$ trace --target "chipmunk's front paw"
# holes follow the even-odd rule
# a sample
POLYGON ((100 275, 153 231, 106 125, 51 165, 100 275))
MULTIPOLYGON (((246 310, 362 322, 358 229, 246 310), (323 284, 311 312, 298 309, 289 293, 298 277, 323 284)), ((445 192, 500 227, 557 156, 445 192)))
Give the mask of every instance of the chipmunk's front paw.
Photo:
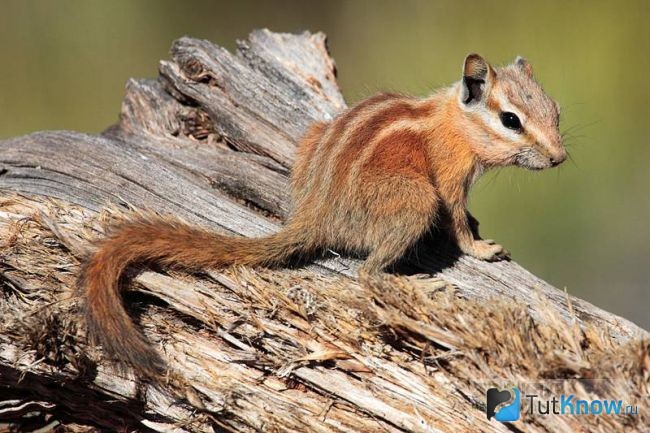
POLYGON ((510 257, 510 253, 506 250, 501 245, 497 244, 492 240, 475 240, 471 245, 464 247, 460 247, 462 251, 467 254, 482 260, 491 261, 497 261, 507 259, 510 257))

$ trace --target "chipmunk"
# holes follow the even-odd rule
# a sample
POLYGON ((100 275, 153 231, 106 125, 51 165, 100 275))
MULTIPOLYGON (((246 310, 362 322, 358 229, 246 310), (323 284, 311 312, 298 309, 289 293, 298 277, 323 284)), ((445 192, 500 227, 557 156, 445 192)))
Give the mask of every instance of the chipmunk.
POLYGON ((136 219, 116 227, 84 265, 78 284, 85 297, 85 307, 90 336, 109 354, 147 376, 155 377, 165 370, 165 363, 136 328, 122 305, 118 281, 127 267, 136 264, 179 265, 192 268, 219 267, 230 265, 265 266, 281 265, 293 256, 328 248, 368 254, 360 272, 376 274, 386 269, 435 224, 443 212, 449 217, 448 229, 462 252, 483 260, 497 260, 504 254, 503 246, 474 236, 466 207, 469 188, 486 169, 513 165, 536 170, 557 166, 567 158, 559 130, 559 106, 543 90, 534 78, 531 65, 519 56, 513 64, 495 69, 476 53, 465 57, 462 80, 423 99, 384 92, 364 100, 329 122, 320 122, 313 124, 300 143, 291 182, 294 210, 282 231, 262 238, 244 238, 219 234, 169 219, 136 219))

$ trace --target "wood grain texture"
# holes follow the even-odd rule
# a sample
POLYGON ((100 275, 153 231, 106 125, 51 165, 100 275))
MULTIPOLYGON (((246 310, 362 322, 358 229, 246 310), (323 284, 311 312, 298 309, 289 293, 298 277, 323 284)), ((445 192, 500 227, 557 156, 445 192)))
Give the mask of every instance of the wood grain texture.
MULTIPOLYGON (((140 321, 146 333, 194 391, 138 386, 137 379, 117 372, 99 356, 94 374, 82 375, 67 364, 39 362, 38 353, 16 340, 16 327, 28 322, 18 319, 0 335, 0 395, 14 396, 22 404, 29 399, 53 403, 62 419, 112 429, 124 426, 169 431, 274 431, 363 432, 508 431, 505 425, 487 422, 481 410, 459 410, 473 389, 471 377, 457 377, 442 368, 432 375, 425 362, 420 365, 413 348, 455 353, 468 350, 467 339, 432 319, 438 312, 409 319, 411 311, 390 306, 381 291, 369 291, 352 280, 360 261, 332 255, 302 270, 273 271, 269 276, 211 271, 202 276, 146 271, 135 278, 137 288, 162 304, 144 308, 140 321), (340 287, 347 281, 349 294, 331 294, 331 301, 315 317, 286 299, 303 285, 328 300, 327 286, 340 287), (419 338, 401 348, 364 329, 363 315, 370 315, 386 328, 382 335, 400 335, 409 326, 419 327, 419 338), (393 347, 373 354, 342 335, 355 335, 356 340, 393 347), (334 303, 358 312, 360 318, 334 303)), ((107 208, 126 211, 136 209, 173 215, 221 231, 250 237, 274 232, 290 212, 288 177, 298 139, 313 121, 331 119, 346 106, 336 82, 336 71, 322 34, 280 34, 258 29, 232 53, 205 40, 182 38, 172 44, 170 60, 161 61, 158 80, 129 80, 118 123, 96 136, 66 131, 40 132, 0 142, 0 192, 6 204, 20 194, 31 204, 18 211, 0 209, 0 230, 8 240, 18 221, 39 222, 38 266, 28 260, 30 249, 8 248, 0 258, 0 281, 4 282, 5 310, 22 317, 70 295, 79 258, 87 248, 85 231, 99 232, 97 217, 107 208), (56 256, 70 264, 43 271, 56 256), (60 247, 54 251, 41 241, 52 237, 60 247)), ((489 308, 490 304, 522 306, 528 320, 547 325, 557 319, 568 329, 598 329, 613 348, 648 338, 647 332, 628 321, 568 295, 526 271, 515 262, 488 263, 457 254, 431 239, 417 247, 418 262, 404 265, 412 271, 430 272, 454 285, 455 297, 489 308)), ((537 424, 532 431, 556 431, 557 424, 537 424)), ((74 319, 74 310, 60 312, 74 319)), ((82 341, 74 355, 87 348, 82 341)))

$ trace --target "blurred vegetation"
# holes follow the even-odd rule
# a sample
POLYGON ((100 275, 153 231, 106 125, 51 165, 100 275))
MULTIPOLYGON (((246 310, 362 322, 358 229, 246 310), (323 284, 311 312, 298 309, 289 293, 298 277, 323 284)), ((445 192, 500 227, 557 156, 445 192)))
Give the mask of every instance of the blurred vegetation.
POLYGON ((487 175, 473 191, 471 207, 482 223, 482 233, 503 243, 526 268, 559 287, 650 328, 650 292, 647 288, 650 277, 650 200, 648 195, 650 148, 650 81, 646 76, 650 68, 650 2, 587 1, 491 2, 467 1, 257 1, 217 2, 199 1, 60 1, 4 0, 0 16, 0 139, 44 129, 67 129, 96 132, 116 121, 127 78, 156 76, 158 59, 166 58, 171 41, 185 34, 210 40, 230 48, 253 28, 266 27, 276 31, 320 30, 328 34, 330 48, 338 66, 340 83, 349 103, 382 89, 398 90, 422 95, 458 79, 463 55, 476 50, 496 64, 510 62, 518 53, 528 58, 545 87, 563 106, 562 130, 567 131, 572 160, 557 170, 535 173, 512 169, 487 175))

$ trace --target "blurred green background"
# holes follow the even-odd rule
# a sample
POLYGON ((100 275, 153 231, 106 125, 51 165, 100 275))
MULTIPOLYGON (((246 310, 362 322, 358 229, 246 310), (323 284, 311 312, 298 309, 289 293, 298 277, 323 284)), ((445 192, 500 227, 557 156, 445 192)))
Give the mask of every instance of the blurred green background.
POLYGON ((482 233, 503 243, 522 265, 553 284, 650 329, 650 293, 647 289, 650 276, 650 202, 648 190, 650 183, 650 78, 650 2, 572 1, 391 1, 248 1, 226 2, 188 1, 58 1, 4 0, 0 5, 0 139, 47 128, 97 132, 116 121, 127 78, 156 76, 158 60, 166 57, 172 40, 183 35, 205 38, 230 48, 253 28, 266 27, 276 31, 324 30, 338 67, 341 88, 350 103, 382 89, 424 94, 458 79, 462 61, 467 52, 477 51, 495 63, 509 62, 518 54, 528 57, 545 89, 563 105, 562 129, 568 132, 572 161, 555 170, 539 173, 513 169, 487 175, 472 192, 471 209, 481 222, 482 233))

